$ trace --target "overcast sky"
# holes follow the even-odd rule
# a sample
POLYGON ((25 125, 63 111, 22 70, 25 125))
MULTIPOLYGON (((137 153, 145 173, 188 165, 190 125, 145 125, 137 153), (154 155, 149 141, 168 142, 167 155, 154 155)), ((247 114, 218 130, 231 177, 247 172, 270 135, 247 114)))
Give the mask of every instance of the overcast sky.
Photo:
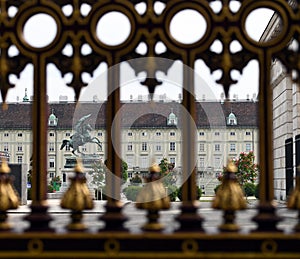
MULTIPOLYGON (((195 11, 188 10, 174 17, 170 28, 171 32, 175 39, 189 44, 203 36, 206 26, 203 16, 195 14, 195 11), (203 28, 203 30, 195 30, 195 24, 199 24, 197 28, 203 28)), ((36 47, 44 46, 53 39, 56 33, 56 27, 52 18, 38 15, 27 22, 24 31, 24 36, 28 43, 36 47)), ((128 34, 130 25, 126 17, 120 14, 112 16, 107 15, 102 18, 98 24, 97 31, 98 36, 106 43, 112 45, 116 45, 120 41, 125 40, 128 34), (108 28, 108 30, 102 30, 99 28, 108 28)), ((197 61, 195 65, 196 83, 196 94, 198 99, 202 99, 205 95, 205 99, 219 99, 223 88, 215 83, 215 79, 219 78, 221 74, 217 72, 211 75, 209 70, 202 61, 197 61)), ((237 73, 233 73, 234 77, 239 80, 238 84, 231 87, 230 96, 237 95, 239 99, 245 99, 249 96, 251 98, 258 93, 258 65, 256 61, 251 61, 244 70, 242 76, 237 73)), ((136 77, 133 71, 128 64, 123 64, 121 72, 121 99, 127 99, 132 98, 137 99, 138 95, 147 96, 148 92, 146 87, 140 86, 139 82, 146 76, 142 73, 136 77)), ((70 79, 69 75, 61 78, 60 73, 54 65, 49 65, 47 82, 49 101, 58 101, 60 95, 68 96, 68 100, 74 100, 74 92, 72 88, 65 86, 70 79)), ((156 74, 163 82, 162 86, 157 87, 155 94, 158 96, 165 94, 168 99, 173 99, 177 100, 181 90, 179 75, 182 68, 179 62, 175 62, 169 71, 167 76, 162 73, 156 74)), ((93 78, 84 74, 84 79, 91 83, 84 91, 80 99, 91 100, 95 95, 100 100, 106 99, 106 81, 105 72, 108 67, 104 64, 100 64, 98 68, 95 72, 93 78), (101 85, 101 89, 99 92, 99 85, 101 85)), ((22 73, 20 79, 12 77, 11 81, 16 83, 16 87, 9 90, 7 97, 8 102, 22 101, 26 88, 29 97, 33 95, 33 70, 31 65, 28 65, 22 73)), ((246 29, 248 33, 253 39, 258 40, 263 32, 272 15, 272 11, 268 9, 259 9, 254 12, 247 18, 246 29)), ((142 44, 138 49, 141 53, 146 50, 142 44)), ((219 45, 215 44, 212 48, 218 52, 219 45)), ((161 51, 165 50, 163 44, 157 47, 161 51)), ((90 51, 87 47, 86 52, 90 51)), ((238 43, 236 48, 239 48, 238 43)))

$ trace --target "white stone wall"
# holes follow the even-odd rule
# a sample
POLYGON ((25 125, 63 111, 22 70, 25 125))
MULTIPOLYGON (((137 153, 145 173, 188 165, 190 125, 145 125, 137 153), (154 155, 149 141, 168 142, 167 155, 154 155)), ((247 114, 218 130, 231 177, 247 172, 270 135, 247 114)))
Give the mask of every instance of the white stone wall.
POLYGON ((290 78, 286 76, 285 72, 280 62, 276 61, 272 64, 272 76, 273 98, 273 134, 274 142, 273 146, 274 160, 274 193, 275 199, 282 200, 286 200, 285 171, 285 141, 289 138, 293 137, 293 119, 294 115, 293 100, 293 90, 292 83, 290 78))

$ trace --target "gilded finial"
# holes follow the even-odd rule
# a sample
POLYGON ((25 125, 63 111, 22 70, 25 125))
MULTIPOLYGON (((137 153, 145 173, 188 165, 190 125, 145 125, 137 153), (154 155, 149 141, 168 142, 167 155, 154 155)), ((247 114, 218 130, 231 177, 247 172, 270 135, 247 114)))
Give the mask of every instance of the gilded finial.
POLYGON ((8 109, 8 104, 5 102, 3 102, 2 105, 2 110, 5 111, 8 109))
POLYGON ((5 158, 2 158, 2 162, 0 166, 0 173, 4 173, 6 174, 11 172, 11 169, 9 167, 7 162, 5 158))
POLYGON ((71 216, 72 222, 66 227, 72 231, 76 231, 85 230, 86 226, 81 222, 82 218, 82 211, 94 208, 93 207, 93 203, 91 195, 88 188, 86 184, 86 179, 84 175, 84 169, 82 165, 81 161, 77 161, 77 163, 74 169, 75 176, 71 178, 71 184, 69 188, 64 195, 61 201, 61 207, 66 209, 70 209, 72 212, 71 216))
POLYGON ((11 209, 15 209, 18 208, 19 204, 19 197, 16 192, 12 185, 12 179, 10 175, 9 174, 11 170, 10 169, 5 159, 2 159, 2 162, 0 166, 0 231, 6 231, 10 229, 12 227, 6 222, 7 216, 7 210, 11 209))
POLYGON ((164 227, 158 222, 159 216, 159 210, 165 210, 170 208, 170 200, 167 194, 162 182, 159 180, 160 176, 160 172, 161 170, 159 164, 153 163, 149 168, 149 175, 147 179, 148 182, 143 188, 138 195, 136 201, 136 207, 139 209, 143 209, 148 211, 147 217, 148 221, 142 228, 143 230, 148 231, 161 231, 164 227))
POLYGON ((213 199, 212 207, 216 209, 224 210, 224 223, 218 228, 222 231, 236 231, 240 228, 234 223, 235 211, 245 209, 246 207, 246 202, 244 198, 244 194, 238 182, 237 182, 235 173, 237 172, 237 168, 233 161, 229 161, 226 170, 225 174, 223 178, 222 183, 218 189, 214 201, 213 199))
MULTIPOLYGON (((300 232, 300 177, 298 174, 296 177, 296 186, 294 190, 292 192, 288 199, 287 206, 287 208, 294 210, 298 210, 298 222, 295 226, 294 229, 296 232, 300 232)), ((299 173, 300 169, 299 165, 297 168, 297 173, 299 173)))
POLYGON ((84 167, 83 169, 82 159, 77 158, 77 161, 75 166, 74 171, 76 174, 80 173, 84 173, 84 167))
POLYGON ((149 168, 149 172, 152 173, 159 173, 161 171, 160 167, 157 163, 153 163, 149 168))
POLYGON ((228 160, 227 171, 228 172, 236 173, 238 170, 237 166, 236 166, 232 160, 230 160, 229 162, 228 160))

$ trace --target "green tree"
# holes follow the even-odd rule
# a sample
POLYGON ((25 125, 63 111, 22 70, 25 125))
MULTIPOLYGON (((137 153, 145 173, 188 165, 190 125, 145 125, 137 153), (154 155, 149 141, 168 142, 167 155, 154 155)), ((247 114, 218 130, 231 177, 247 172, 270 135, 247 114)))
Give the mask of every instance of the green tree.
POLYGON ((137 172, 134 176, 134 177, 131 178, 130 182, 133 184, 141 184, 142 183, 142 179, 137 172))
MULTIPOLYGON (((254 183, 258 177, 259 169, 258 165, 253 161, 255 161, 255 157, 253 151, 248 152, 250 153, 246 153, 244 152, 240 153, 238 158, 232 159, 238 170, 237 169, 236 175, 238 183, 243 187, 245 186, 243 185, 250 183, 254 183)), ((221 182, 226 169, 226 167, 224 167, 223 174, 219 177, 218 178, 221 182)))
POLYGON ((173 170, 175 166, 174 164, 169 162, 167 158, 163 158, 160 162, 159 167, 160 165, 161 171, 161 177, 164 185, 168 187, 169 186, 175 185, 176 181, 177 181, 176 174, 173 170))
POLYGON ((126 162, 124 161, 122 161, 122 183, 126 183, 128 178, 128 174, 127 169, 128 171, 128 166, 126 162))
POLYGON ((97 160, 99 161, 95 161, 92 167, 93 171, 92 169, 89 173, 90 176, 91 174, 92 179, 91 183, 95 185, 96 189, 102 188, 105 184, 105 173, 107 168, 106 167, 102 160, 97 160))

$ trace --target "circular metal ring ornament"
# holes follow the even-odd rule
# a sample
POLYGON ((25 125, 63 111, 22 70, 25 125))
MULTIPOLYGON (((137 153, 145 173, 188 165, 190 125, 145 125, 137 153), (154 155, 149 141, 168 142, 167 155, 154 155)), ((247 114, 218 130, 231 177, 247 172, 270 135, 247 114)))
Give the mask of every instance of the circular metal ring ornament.
POLYGON ((194 254, 198 251, 199 247, 198 243, 193 239, 186 239, 188 240, 184 240, 181 247, 182 247, 183 254, 184 253, 194 254))
POLYGON ((25 52, 30 52, 30 54, 29 55, 33 53, 43 53, 48 52, 52 49, 56 49, 58 44, 60 44, 60 43, 62 36, 62 25, 59 16, 54 9, 50 8, 50 6, 41 6, 37 7, 35 6, 31 6, 26 9, 22 12, 17 14, 17 21, 16 29, 17 31, 16 36, 20 36, 16 38, 18 42, 18 47, 25 52), (56 34, 54 38, 52 39, 50 43, 45 46, 41 47, 35 47, 29 44, 25 39, 23 30, 26 23, 32 17, 40 14, 44 14, 48 15, 55 21, 57 30, 56 29, 56 34))
POLYGON ((44 245, 42 241, 39 239, 32 239, 28 241, 28 243, 27 247, 29 252, 31 253, 38 254, 42 253, 44 249, 44 245))
POLYGON ((241 28, 240 32, 245 41, 258 48, 275 48, 279 45, 284 45, 283 42, 289 43, 289 37, 288 37, 290 25, 289 18, 290 15, 288 10, 289 6, 287 5, 280 5, 274 1, 251 1, 250 3, 244 2, 241 6, 240 12, 241 20, 241 28), (261 42, 263 41, 256 41, 251 38, 247 32, 245 25, 246 25, 246 21, 251 12, 252 12, 260 8, 265 8, 270 9, 277 13, 281 20, 282 20, 283 26, 281 26, 281 31, 276 37, 269 41, 261 42))
POLYGON ((120 250, 120 245, 119 241, 118 241, 115 239, 107 239, 109 240, 105 241, 104 246, 104 250, 109 254, 115 254, 119 252, 120 250))
POLYGON ((278 244, 273 240, 269 239, 264 241, 263 242, 261 246, 261 250, 263 254, 270 255, 276 253, 278 249, 278 244))
POLYGON ((108 51, 116 50, 122 50, 124 49, 126 45, 130 44, 132 42, 135 35, 136 27, 136 20, 134 15, 129 9, 124 6, 120 4, 107 4, 103 5, 99 4, 95 9, 93 9, 90 15, 91 18, 90 23, 90 28, 91 36, 96 45, 97 46, 108 51), (101 19, 103 16, 111 12, 119 12, 128 18, 128 19, 130 23, 130 30, 129 34, 125 40, 122 43, 114 45, 108 45, 101 41, 97 35, 97 29, 96 31, 97 24, 101 19))
POLYGON ((185 1, 180 3, 176 3, 173 5, 169 5, 165 12, 165 18, 163 23, 165 26, 165 30, 167 34, 167 38, 169 42, 177 47, 182 48, 186 48, 184 49, 191 48, 189 49, 199 48, 199 50, 208 48, 206 46, 213 42, 212 35, 212 18, 213 14, 211 9, 204 5, 199 2, 185 1), (185 10, 192 10, 197 12, 202 15, 206 22, 206 28, 205 32, 201 37, 201 38, 196 41, 192 43, 182 43, 177 40, 173 36, 170 31, 170 25, 172 20, 175 16, 177 14, 185 10))

